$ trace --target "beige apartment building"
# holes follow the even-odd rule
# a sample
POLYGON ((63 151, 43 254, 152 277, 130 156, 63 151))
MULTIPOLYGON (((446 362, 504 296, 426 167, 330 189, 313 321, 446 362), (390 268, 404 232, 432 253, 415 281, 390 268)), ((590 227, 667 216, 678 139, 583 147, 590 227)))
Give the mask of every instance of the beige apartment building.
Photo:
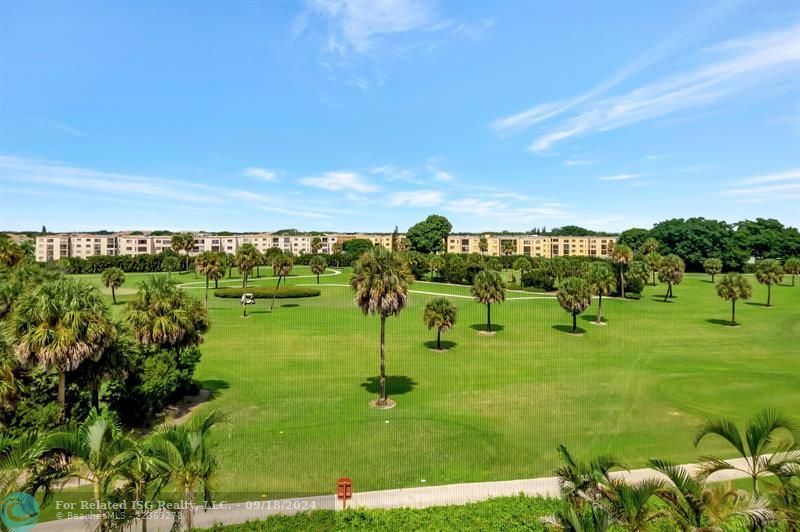
POLYGON ((534 257, 583 256, 608 257, 610 243, 616 242, 617 237, 601 235, 595 236, 547 236, 526 234, 516 235, 456 235, 448 235, 447 242, 447 251, 451 253, 483 253, 480 248, 481 238, 486 238, 487 248, 485 254, 490 256, 513 255, 522 255, 534 257))
POLYGON ((49 235, 36 237, 35 253, 36 261, 41 262, 57 261, 59 259, 71 256, 70 251, 70 235, 49 235))

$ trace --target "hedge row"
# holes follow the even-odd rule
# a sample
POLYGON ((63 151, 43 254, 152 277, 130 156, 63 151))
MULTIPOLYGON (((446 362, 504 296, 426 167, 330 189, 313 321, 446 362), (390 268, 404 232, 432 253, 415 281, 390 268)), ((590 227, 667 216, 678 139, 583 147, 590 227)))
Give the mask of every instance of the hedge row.
POLYGON ((259 287, 239 288, 235 287, 218 289, 214 291, 214 297, 239 299, 245 293, 253 294, 254 298, 270 298, 274 297, 279 299, 288 298, 296 298, 315 297, 321 294, 320 289, 303 287, 290 286, 279 288, 276 293, 274 287, 259 287))

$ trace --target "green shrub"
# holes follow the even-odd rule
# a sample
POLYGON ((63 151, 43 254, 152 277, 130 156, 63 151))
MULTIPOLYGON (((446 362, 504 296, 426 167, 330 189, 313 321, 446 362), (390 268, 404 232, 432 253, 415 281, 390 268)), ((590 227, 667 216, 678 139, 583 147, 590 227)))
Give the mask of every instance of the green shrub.
POLYGON ((253 294, 254 298, 272 298, 274 293, 276 298, 280 299, 287 298, 295 298, 316 297, 322 293, 319 289, 313 288, 292 286, 280 287, 275 295, 275 287, 259 287, 237 288, 222 288, 214 291, 215 297, 240 299, 243 293, 253 294))

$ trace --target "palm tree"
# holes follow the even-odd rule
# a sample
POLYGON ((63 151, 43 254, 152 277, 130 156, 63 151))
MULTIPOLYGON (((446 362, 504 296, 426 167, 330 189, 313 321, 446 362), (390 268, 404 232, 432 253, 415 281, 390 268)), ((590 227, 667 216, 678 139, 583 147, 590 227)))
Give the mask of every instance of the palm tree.
POLYGON ((650 466, 664 475, 669 481, 667 488, 658 492, 657 496, 665 502, 675 523, 682 530, 694 532, 712 532, 722 530, 722 525, 735 516, 744 517, 753 528, 764 525, 774 518, 764 499, 752 496, 743 490, 736 490, 723 483, 711 483, 702 475, 692 475, 683 468, 667 461, 655 459, 650 461, 650 466))
POLYGON ((236 254, 235 259, 236 264, 242 276, 242 287, 246 289, 249 276, 253 269, 258 264, 259 256, 258 250, 251 243, 245 243, 240 246, 236 254))
POLYGON ((608 511, 603 507, 599 505, 594 505, 586 509, 577 509, 572 505, 566 501, 562 501, 560 507, 555 515, 539 518, 542 523, 557 530, 562 530, 566 532, 605 532, 609 529, 610 523, 610 517, 608 511))
POLYGON ((494 303, 501 303, 505 301, 505 284, 501 276, 497 271, 489 270, 482 270, 475 275, 471 292, 473 297, 476 302, 487 305, 487 324, 486 333, 491 332, 491 305, 494 303))
POLYGON ((685 269, 685 263, 679 256, 672 254, 663 258, 659 271, 659 280, 663 283, 667 283, 668 287, 665 293, 664 300, 666 302, 668 298, 673 297, 673 286, 681 283, 685 269))
POLYGON ((163 257, 162 264, 162 270, 168 273, 168 278, 172 278, 171 277, 172 272, 178 271, 180 267, 180 262, 178 258, 172 255, 168 255, 163 257))
POLYGON ((577 461, 563 444, 559 444, 558 451, 563 463, 556 471, 560 490, 562 497, 575 507, 581 509, 586 502, 590 503, 598 500, 601 494, 600 486, 609 479, 609 474, 612 469, 619 468, 625 468, 611 455, 601 455, 588 462, 577 461))
POLYGON ((282 255, 276 258, 275 259, 272 264, 273 272, 273 276, 278 277, 270 309, 271 310, 273 309, 279 286, 282 279, 283 279, 285 285, 285 279, 289 274, 293 267, 293 260, 291 256, 286 255, 282 255))
POLYGON ((90 285, 70 279, 59 279, 42 284, 18 303, 10 321, 10 332, 15 339, 14 352, 20 363, 29 366, 37 366, 46 371, 54 369, 58 372, 58 398, 61 419, 65 414, 66 373, 76 370, 86 360, 98 360, 116 339, 116 331, 107 308, 98 290, 90 285))
POLYGON ((322 247, 322 243, 320 237, 316 236, 314 238, 313 236, 311 243, 311 247, 312 253, 316 254, 319 253, 319 252, 322 247))
POLYGON ((218 463, 210 439, 214 427, 228 420, 227 416, 215 410, 201 419, 194 419, 187 425, 162 427, 154 434, 149 445, 153 456, 166 466, 169 485, 174 491, 175 495, 182 503, 183 526, 187 530, 192 530, 193 506, 199 492, 205 504, 209 505, 213 504, 214 494, 214 484, 218 463))
POLYGON ((728 273, 716 286, 717 293, 723 299, 731 301, 732 307, 731 322, 731 326, 736 325, 735 318, 735 309, 736 301, 740 299, 747 300, 751 298, 752 294, 752 287, 748 280, 738 273, 728 273))
POLYGON ((325 272, 327 268, 327 264, 326 260, 322 257, 317 255, 313 257, 309 260, 309 266, 311 270, 316 276, 317 284, 321 283, 320 282, 320 275, 325 272))
POLYGON ((775 473, 778 483, 771 486, 768 496, 769 503, 775 515, 776 520, 785 524, 788 532, 796 532, 800 530, 800 466, 796 464, 785 464, 775 469, 775 473))
POLYGON ((654 251, 649 253, 644 256, 644 261, 648 269, 652 275, 652 285, 655 286, 656 284, 656 273, 659 271, 663 258, 658 252, 654 251))
POLYGON ((717 258, 708 258, 703 262, 704 271, 711 276, 712 284, 715 280, 715 276, 722 272, 723 264, 721 260, 717 258))
POLYGON ((743 437, 735 423, 728 419, 710 419, 706 421, 694 438, 695 447, 708 435, 716 435, 721 437, 731 445, 745 462, 745 466, 739 467, 715 457, 703 457, 704 463, 700 469, 704 478, 718 471, 729 470, 741 471, 752 479, 753 493, 757 496, 759 492, 759 478, 774 473, 782 468, 800 465, 800 454, 795 450, 800 444, 800 426, 792 419, 775 410, 764 410, 749 420, 743 437), (782 441, 775 438, 783 432, 787 433, 788 439, 782 441))
POLYGON ((619 267, 621 297, 625 299, 625 289, 624 272, 625 268, 633 259, 633 252, 631 248, 624 244, 616 244, 610 252, 610 259, 619 267))
POLYGON ((516 259, 513 263, 512 268, 519 271, 522 275, 529 271, 533 270, 533 262, 527 257, 523 256, 516 259))
POLYGON ((577 334, 577 315, 581 313, 591 305, 591 293, 589 284, 584 279, 577 277, 568 277, 559 285, 557 298, 561 307, 572 315, 572 334, 577 334))
POLYGON ((423 320, 429 329, 436 327, 437 331, 436 350, 442 351, 441 342, 441 333, 449 330, 454 326, 456 319, 457 309, 447 298, 441 297, 429 301, 426 305, 423 316, 423 320))
POLYGON ((100 409, 100 392, 103 382, 110 378, 123 378, 129 366, 129 359, 133 350, 133 341, 120 324, 115 324, 117 332, 114 342, 107 348, 99 359, 95 360, 91 359, 84 362, 76 371, 76 381, 81 382, 88 382, 91 390, 92 407, 100 409))
POLYGON ((117 303, 115 294, 115 290, 124 284, 125 279, 125 275, 122 269, 114 267, 115 268, 109 268, 103 271, 101 275, 101 281, 104 286, 111 289, 113 305, 117 303))
POLYGON ((785 261, 783 266, 785 273, 792 275, 792 287, 796 286, 795 285, 795 276, 800 273, 800 258, 796 257, 791 257, 785 261))
POLYGON ((194 236, 189 233, 184 233, 182 241, 183 246, 183 250, 185 253, 185 271, 188 271, 189 267, 189 255, 193 250, 195 246, 196 242, 194 236))
POLYGON ((200 302, 175 286, 172 282, 162 277, 152 277, 141 284, 135 298, 128 302, 128 306, 124 311, 124 317, 138 343, 142 345, 155 345, 163 349, 174 348, 179 351, 185 347, 199 345, 202 341, 202 335, 208 328, 207 311, 200 302))
POLYGON ((760 262, 756 269, 755 275, 756 279, 759 283, 767 285, 768 291, 767 307, 771 307, 771 286, 774 284, 779 284, 782 282, 784 273, 783 269, 778 261, 773 259, 768 259, 760 262))
POLYGON ((206 269, 207 275, 215 284, 215 289, 219 288, 218 282, 224 277, 227 264, 227 255, 223 253, 213 253, 206 269))
POLYGON ((120 458, 118 487, 113 491, 113 500, 122 501, 125 512, 115 512, 117 525, 124 525, 135 519, 140 520, 142 532, 147 532, 147 521, 152 503, 158 498, 160 493, 166 486, 169 480, 169 466, 154 454, 151 442, 156 436, 151 434, 128 451, 122 454, 120 458))
POLYGON ((488 240, 485 236, 481 236, 478 243, 479 251, 483 254, 485 254, 488 250, 488 240))
MULTIPOLYGON (((184 251, 187 238, 186 239, 187 235, 181 233, 177 233, 179 234, 172 235, 170 239, 170 246, 173 251, 179 255, 184 251)), ((188 264, 186 268, 188 269, 188 264)), ((188 255, 187 258, 188 261, 188 255)))
POLYGON ((588 274, 588 280, 591 292, 598 296, 598 312, 595 323, 602 324, 602 301, 603 295, 607 295, 613 292, 616 287, 616 280, 611 268, 604 263, 593 263, 590 267, 588 274))
POLYGON ((380 318, 380 396, 374 405, 381 408, 392 404, 387 400, 385 370, 385 323, 387 318, 400 313, 408 302, 408 287, 414 280, 407 263, 401 255, 387 251, 381 246, 376 246, 367 251, 356 261, 350 283, 356 295, 354 299, 364 314, 378 314, 380 318))
POLYGON ((440 272, 445 265, 444 257, 438 255, 434 255, 429 258, 428 263, 428 268, 431 274, 431 278, 438 278, 440 272))
POLYGON ((17 438, 12 438, 10 434, 0 431, 0 501, 12 493, 21 491, 27 493, 35 480, 31 474, 40 462, 45 450, 44 441, 40 434, 33 432, 26 432, 17 438))
POLYGON ((654 521, 667 515, 664 510, 655 509, 650 502, 652 498, 662 493, 666 488, 665 482, 659 479, 649 478, 635 484, 628 483, 623 478, 609 478, 607 482, 600 487, 604 497, 611 506, 611 519, 622 525, 626 531, 637 532, 648 530, 654 521))
POLYGON ((641 246, 640 251, 643 255, 646 255, 657 252, 658 248, 659 248, 660 244, 655 238, 649 237, 644 240, 641 246))
POLYGON ((511 256, 516 251, 516 247, 512 241, 508 240, 504 240, 502 243, 502 251, 503 255, 507 256, 511 256))
POLYGON ((136 445, 134 440, 122 432, 121 425, 115 413, 111 411, 98 412, 96 409, 92 409, 86 419, 78 426, 50 434, 46 439, 45 445, 48 450, 64 452, 69 458, 73 465, 68 476, 86 481, 92 485, 94 498, 98 508, 102 508, 101 503, 113 487, 113 483, 119 472, 126 454, 132 451, 136 445))
POLYGON ((224 275, 224 265, 221 258, 218 253, 210 252, 204 252, 197 256, 195 263, 196 272, 205 277, 205 308, 208 309, 208 304, 209 284, 211 279, 214 279, 216 288, 219 279, 224 275))
POLYGON ((25 252, 21 246, 9 238, 0 238, 0 266, 4 266, 8 268, 12 268, 22 261, 25 257, 25 252))

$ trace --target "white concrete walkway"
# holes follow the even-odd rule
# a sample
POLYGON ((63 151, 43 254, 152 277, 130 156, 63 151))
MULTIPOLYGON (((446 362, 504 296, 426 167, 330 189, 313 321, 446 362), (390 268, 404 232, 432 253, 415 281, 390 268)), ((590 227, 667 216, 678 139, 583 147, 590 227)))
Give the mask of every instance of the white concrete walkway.
MULTIPOLYGON (((460 505, 505 496, 525 495, 547 497, 557 497, 559 493, 557 477, 542 477, 540 478, 489 482, 469 483, 363 492, 355 492, 347 507, 354 508, 421 508, 446 505, 460 505)), ((289 515, 302 511, 318 509, 341 509, 341 504, 331 495, 301 498, 235 503, 220 503, 219 507, 203 511, 202 507, 197 507, 194 514, 194 526, 200 528, 210 527, 217 523, 235 524, 279 514, 289 515)), ((92 528, 92 519, 84 517, 47 522, 36 525, 35 530, 43 532, 86 532, 92 528)), ((647 468, 611 473, 635 483, 648 478, 662 477, 660 473, 647 468)), ((169 531, 172 525, 172 516, 168 512, 148 518, 148 531, 169 531)), ((747 477, 743 473, 736 471, 722 471, 711 476, 711 481, 726 481, 747 477)), ((744 459, 732 459, 727 461, 736 467, 747 468, 744 459)), ((698 464, 683 464, 684 469, 695 473, 698 464)))

